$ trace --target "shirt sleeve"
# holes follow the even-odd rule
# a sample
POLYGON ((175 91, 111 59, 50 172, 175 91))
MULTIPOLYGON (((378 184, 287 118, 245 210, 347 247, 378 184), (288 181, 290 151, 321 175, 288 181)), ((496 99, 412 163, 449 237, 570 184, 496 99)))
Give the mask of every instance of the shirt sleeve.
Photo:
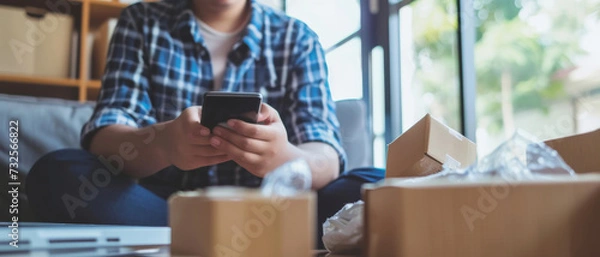
POLYGON ((340 166, 340 173, 344 171, 346 160, 346 155, 341 143, 339 124, 335 110, 335 104, 331 96, 328 80, 328 69, 325 60, 325 53, 315 33, 310 30, 306 25, 301 24, 291 63, 291 88, 288 92, 285 100, 287 113, 283 115, 287 130, 290 143, 297 145, 309 142, 323 142, 334 148, 338 154, 340 166))
POLYGON ((90 120, 84 124, 81 133, 81 144, 84 149, 88 149, 94 133, 99 129, 106 126, 118 124, 134 127, 141 127, 156 123, 148 91, 149 89, 148 74, 144 59, 144 39, 140 24, 135 23, 141 20, 135 18, 142 8, 140 4, 130 6, 123 11, 116 26, 110 43, 104 75, 102 79, 102 86, 97 104, 90 120))

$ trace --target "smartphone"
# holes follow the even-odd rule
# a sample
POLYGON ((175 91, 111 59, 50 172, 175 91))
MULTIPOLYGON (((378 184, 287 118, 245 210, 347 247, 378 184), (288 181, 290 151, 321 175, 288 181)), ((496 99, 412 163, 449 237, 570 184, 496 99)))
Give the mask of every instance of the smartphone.
POLYGON ((262 101, 262 95, 255 92, 227 92, 211 91, 204 94, 202 110, 201 124, 211 130, 218 125, 222 125, 226 126, 226 122, 231 119, 237 119, 252 123, 257 123, 258 115, 259 114, 262 101))

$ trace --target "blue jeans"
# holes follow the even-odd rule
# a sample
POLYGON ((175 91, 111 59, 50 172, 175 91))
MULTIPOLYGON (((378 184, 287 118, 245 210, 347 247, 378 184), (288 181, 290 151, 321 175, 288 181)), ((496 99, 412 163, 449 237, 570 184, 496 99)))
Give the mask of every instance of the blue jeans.
MULTIPOLYGON (((148 226, 167 226, 168 207, 166 200, 171 194, 186 188, 170 183, 165 183, 153 176, 137 182, 125 175, 113 170, 96 156, 84 150, 67 149, 50 153, 38 160, 31 170, 26 181, 26 190, 32 210, 39 220, 49 222, 137 225, 148 226)), ((361 199, 360 189, 362 184, 380 181, 384 176, 384 170, 372 168, 362 168, 343 173, 340 177, 321 189, 317 193, 318 202, 317 241, 318 248, 323 248, 321 239, 323 222, 346 204, 361 199)))

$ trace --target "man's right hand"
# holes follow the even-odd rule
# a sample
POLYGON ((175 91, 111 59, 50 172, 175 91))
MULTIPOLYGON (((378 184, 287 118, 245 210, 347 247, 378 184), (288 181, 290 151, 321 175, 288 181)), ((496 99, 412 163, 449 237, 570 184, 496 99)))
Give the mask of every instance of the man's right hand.
POLYGON ((165 157, 169 163, 182 170, 190 170, 201 167, 213 165, 231 160, 225 153, 214 148, 209 142, 210 136, 210 130, 200 124, 202 107, 196 106, 186 108, 175 120, 164 123, 165 128, 159 139, 165 157))

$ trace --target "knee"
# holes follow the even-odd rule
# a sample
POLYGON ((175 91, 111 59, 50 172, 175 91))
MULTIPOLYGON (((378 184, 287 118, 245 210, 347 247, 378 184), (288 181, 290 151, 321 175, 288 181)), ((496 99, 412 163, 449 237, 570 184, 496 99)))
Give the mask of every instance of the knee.
POLYGON ((94 156, 84 150, 76 149, 64 149, 51 152, 43 156, 37 160, 30 170, 27 176, 28 182, 30 179, 34 180, 37 178, 48 178, 55 177, 61 174, 67 173, 69 167, 73 165, 73 163, 80 162, 83 160, 91 159, 89 158, 94 156), (62 171, 60 172, 53 172, 55 171, 62 171))
POLYGON ((32 167, 27 175, 26 179, 25 188, 28 195, 34 191, 33 189, 41 189, 50 186, 54 183, 60 181, 65 181, 67 177, 75 176, 77 172, 81 172, 81 163, 93 161, 94 156, 86 151, 78 149, 64 149, 48 153, 39 159, 32 167))
POLYGON ((335 199, 360 200, 360 193, 362 185, 366 183, 374 183, 379 181, 385 177, 385 170, 376 168, 372 168, 362 168, 351 170, 346 172, 323 188, 318 191, 319 198, 329 199, 330 198, 335 199))

